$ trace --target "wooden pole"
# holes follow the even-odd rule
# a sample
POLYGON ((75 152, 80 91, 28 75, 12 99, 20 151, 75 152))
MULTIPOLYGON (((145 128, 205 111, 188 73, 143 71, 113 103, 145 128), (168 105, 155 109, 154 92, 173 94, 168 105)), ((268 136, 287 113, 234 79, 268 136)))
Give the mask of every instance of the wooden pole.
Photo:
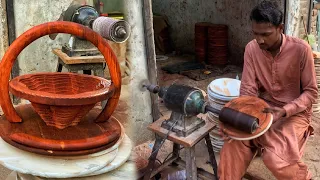
MULTIPOLYGON (((148 74, 150 83, 154 84, 158 84, 157 74, 156 59, 155 48, 154 37, 153 24, 153 20, 152 5, 151 0, 143 0, 143 8, 142 6, 143 12, 143 17, 145 38, 146 50, 147 60, 148 74)), ((160 115, 158 102, 158 98, 157 94, 150 93, 151 99, 152 109, 152 113, 153 119, 154 121, 160 118, 160 115)))

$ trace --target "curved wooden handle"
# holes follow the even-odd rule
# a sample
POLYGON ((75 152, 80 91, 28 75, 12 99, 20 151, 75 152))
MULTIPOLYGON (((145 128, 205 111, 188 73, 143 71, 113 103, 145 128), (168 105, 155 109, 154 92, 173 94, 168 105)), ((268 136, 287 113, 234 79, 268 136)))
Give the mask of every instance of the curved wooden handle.
POLYGON ((7 120, 11 122, 22 122, 22 119, 18 115, 15 110, 11 102, 9 95, 9 83, 10 73, 14 62, 22 50, 35 40, 43 36, 56 33, 64 33, 71 34, 80 38, 85 39, 89 41, 98 48, 104 57, 111 75, 111 80, 115 88, 113 96, 108 100, 107 104, 103 110, 99 115, 96 120, 96 122, 103 122, 109 119, 111 115, 114 111, 117 105, 120 96, 121 88, 121 77, 120 68, 116 57, 114 53, 105 39, 97 33, 90 29, 82 25, 76 23, 63 21, 58 21, 54 22, 50 22, 39 25, 32 28, 27 31, 18 37, 7 50, 0 64, 0 103, 7 120))

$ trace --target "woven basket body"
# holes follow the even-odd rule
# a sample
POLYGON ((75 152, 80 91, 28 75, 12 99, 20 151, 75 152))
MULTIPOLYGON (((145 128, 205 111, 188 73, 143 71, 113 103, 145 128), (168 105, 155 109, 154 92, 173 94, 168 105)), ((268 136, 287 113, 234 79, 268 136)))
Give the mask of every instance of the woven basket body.
POLYGON ((109 98, 113 92, 113 87, 110 81, 99 77, 87 75, 70 73, 38 73, 34 74, 23 75, 13 79, 10 83, 10 91, 16 96, 26 99, 30 101, 35 110, 48 126, 53 126, 62 129, 71 126, 77 125, 86 114, 94 107, 96 103, 109 98))

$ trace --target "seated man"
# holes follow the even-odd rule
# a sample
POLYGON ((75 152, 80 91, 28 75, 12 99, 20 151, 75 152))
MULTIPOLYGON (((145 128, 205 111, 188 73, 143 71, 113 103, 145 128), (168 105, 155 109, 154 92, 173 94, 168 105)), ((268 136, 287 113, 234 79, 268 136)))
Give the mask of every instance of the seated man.
POLYGON ((311 47, 305 41, 282 34, 284 25, 282 24, 283 14, 276 4, 268 1, 263 1, 252 10, 250 17, 252 24, 252 31, 255 39, 248 43, 245 49, 244 58, 244 64, 240 91, 240 95, 257 96, 267 102, 271 107, 265 110, 273 113, 273 123, 269 130, 263 135, 251 141, 232 141, 224 144, 220 154, 220 163, 218 169, 218 175, 221 180, 240 180, 244 175, 257 149, 262 150, 262 158, 264 163, 277 179, 284 180, 303 180, 310 179, 311 176, 306 165, 301 160, 305 144, 308 137, 312 132, 312 128, 310 125, 312 109, 312 105, 318 96, 318 92, 311 47))

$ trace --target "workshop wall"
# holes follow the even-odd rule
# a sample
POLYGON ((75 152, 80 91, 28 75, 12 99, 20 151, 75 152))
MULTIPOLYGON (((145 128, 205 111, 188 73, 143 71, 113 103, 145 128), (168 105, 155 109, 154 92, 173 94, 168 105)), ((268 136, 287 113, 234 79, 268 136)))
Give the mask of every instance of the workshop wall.
POLYGON ((146 52, 145 39, 142 8, 142 0, 126 0, 125 6, 125 13, 127 17, 127 20, 130 24, 132 28, 132 33, 128 42, 129 44, 129 48, 127 51, 130 58, 131 68, 131 78, 129 86, 130 88, 130 98, 129 102, 130 112, 129 120, 132 122, 133 138, 136 144, 142 143, 154 137, 152 132, 146 128, 153 120, 151 112, 151 100, 149 91, 141 92, 140 87, 141 81, 148 78, 148 68, 146 58, 146 52))
POLYGON ((5 7, 5 0, 0 0, 0 60, 1 62, 1 58, 4 54, 6 49, 7 49, 8 45, 8 36, 7 21, 5 7))
MULTIPOLYGON (((243 60, 243 52, 246 44, 252 39, 249 15, 251 10, 260 0, 240 0, 236 1, 232 0, 214 0, 210 1, 206 0, 178 0, 180 1, 172 0, 152 0, 153 4, 153 12, 159 14, 167 16, 169 21, 172 41, 176 50, 184 52, 193 53, 194 51, 194 27, 195 23, 204 21, 219 24, 225 24, 229 26, 229 48, 230 56, 229 61, 234 64, 241 64, 243 60)), ((281 7, 284 7, 284 0, 281 0, 281 7)))
MULTIPOLYGON (((16 27, 16 37, 20 36, 22 33, 35 26, 46 22, 58 20, 62 11, 66 9, 72 2, 72 0, 63 0, 49 1, 51 0, 41 1, 20 0, 18 1, 14 1, 15 25, 16 27)), ((57 56, 52 53, 52 48, 61 48, 61 44, 67 42, 70 36, 65 34, 59 34, 55 40, 52 40, 47 36, 40 38, 25 48, 19 56, 18 61, 19 61, 20 75, 32 73, 37 72, 51 72, 56 71, 57 61, 57 56)))
POLYGON ((299 21, 300 19, 299 24, 299 36, 300 38, 304 38, 305 34, 306 36, 305 30, 306 26, 307 28, 308 20, 309 4, 310 0, 300 0, 300 13, 301 15, 299 21), (304 28, 303 22, 304 20, 305 26, 304 28))
POLYGON ((118 11, 123 12, 124 8, 124 4, 123 1, 119 0, 99 0, 104 4, 103 11, 104 12, 111 12, 118 11))

